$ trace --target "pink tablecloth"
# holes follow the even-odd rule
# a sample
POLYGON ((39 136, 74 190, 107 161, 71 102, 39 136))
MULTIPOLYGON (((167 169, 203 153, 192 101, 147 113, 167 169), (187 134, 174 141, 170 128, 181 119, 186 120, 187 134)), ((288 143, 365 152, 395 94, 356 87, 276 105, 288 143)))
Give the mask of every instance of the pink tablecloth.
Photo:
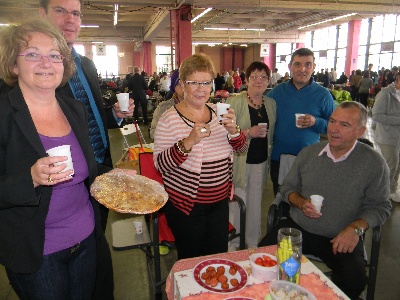
MULTIPOLYGON (((181 260, 175 263, 167 279, 166 286, 166 292, 169 300, 196 300, 198 299, 217 300, 240 296, 263 300, 269 291, 269 282, 264 283, 257 280, 250 276, 248 278, 247 285, 242 289, 236 292, 227 294, 221 293, 213 293, 199 286, 194 279, 193 274, 193 268, 199 263, 205 260, 218 258, 230 260, 236 262, 247 270, 251 269, 248 259, 249 254, 248 250, 241 250, 243 251, 231 252, 214 255, 181 260)), ((302 274, 300 284, 314 294, 318 300, 339 300, 350 299, 339 289, 317 268, 306 258, 303 256, 301 271, 302 274)), ((256 248, 256 252, 268 253, 275 255, 276 246, 256 248)))

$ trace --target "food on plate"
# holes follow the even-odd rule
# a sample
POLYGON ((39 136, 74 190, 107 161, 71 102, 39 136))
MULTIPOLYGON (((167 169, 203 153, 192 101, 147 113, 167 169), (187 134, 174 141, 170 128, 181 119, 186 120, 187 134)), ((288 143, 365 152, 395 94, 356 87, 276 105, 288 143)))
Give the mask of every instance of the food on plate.
POLYGON ((220 275, 225 273, 225 267, 223 266, 219 266, 217 269, 217 274, 219 274, 220 275))
POLYGON ((229 274, 234 275, 237 273, 237 269, 236 266, 231 266, 229 270, 229 274))
MULTIPOLYGON (((218 266, 217 269, 212 266, 208 266, 210 267, 207 267, 206 271, 200 274, 200 278, 205 281, 205 284, 210 286, 212 287, 216 287, 220 282, 222 290, 226 290, 230 288, 229 281, 228 283, 228 278, 225 274, 226 270, 224 266, 218 266)), ((240 282, 236 279, 231 279, 230 281, 232 286, 238 286, 240 282)), ((237 270, 235 267, 231 267, 229 271, 230 274, 232 275, 236 274, 237 270), (230 273, 234 271, 234 274, 230 273)))
POLYGON ((261 256, 263 257, 257 257, 254 261, 254 263, 260 266, 266 267, 270 267, 275 266, 277 265, 277 261, 266 255, 261 256))
POLYGON ((317 300, 313 294, 303 287, 294 283, 288 281, 280 280, 276 280, 271 283, 269 288, 271 296, 275 300, 317 300))
POLYGON ((235 278, 234 278, 230 280, 231 285, 234 286, 234 287, 239 285, 239 281, 235 278))
POLYGON ((277 290, 274 295, 277 300, 308 300, 308 298, 307 294, 294 289, 288 292, 287 291, 285 288, 281 288, 277 290))

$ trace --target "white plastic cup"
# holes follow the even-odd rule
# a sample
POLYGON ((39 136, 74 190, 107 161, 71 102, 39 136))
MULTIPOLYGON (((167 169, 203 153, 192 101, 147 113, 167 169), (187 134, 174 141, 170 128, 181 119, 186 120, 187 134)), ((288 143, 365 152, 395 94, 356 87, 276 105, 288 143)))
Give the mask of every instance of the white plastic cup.
POLYGON ((311 202, 320 213, 321 211, 321 209, 324 198, 322 196, 318 195, 312 195, 310 196, 311 202))
POLYGON ((129 93, 120 93, 116 94, 118 101, 120 109, 120 110, 125 112, 129 110, 129 93))
POLYGON ((141 221, 134 221, 133 223, 134 225, 136 234, 142 234, 143 232, 143 225, 141 221))
POLYGON ((225 119, 224 117, 221 117, 221 115, 227 114, 227 110, 230 108, 230 104, 226 103, 223 103, 219 102, 215 105, 217 105, 217 120, 220 121, 221 121, 225 119))
POLYGON ((301 113, 296 113, 295 116, 295 121, 296 127, 301 128, 302 126, 297 124, 299 117, 302 117, 306 115, 301 113))
MULTIPOLYGON (((64 170, 60 171, 63 172, 69 170, 70 170, 74 171, 71 153, 70 146, 71 145, 63 145, 61 146, 55 147, 48 150, 46 152, 50 157, 61 156, 66 156, 68 157, 67 161, 60 162, 56 163, 53 164, 56 166, 57 166, 61 164, 66 163, 67 165, 64 170)), ((71 175, 72 175, 75 173, 73 172, 71 175)))
POLYGON ((268 123, 258 123, 258 126, 262 128, 263 132, 263 137, 265 137, 267 133, 268 123))

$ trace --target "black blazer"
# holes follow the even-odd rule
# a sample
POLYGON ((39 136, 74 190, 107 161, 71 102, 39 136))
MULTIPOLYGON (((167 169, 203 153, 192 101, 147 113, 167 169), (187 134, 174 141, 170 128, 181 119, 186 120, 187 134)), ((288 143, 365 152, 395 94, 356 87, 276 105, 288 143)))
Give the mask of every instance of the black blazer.
MULTIPOLYGON (((31 176, 31 167, 38 159, 47 155, 39 137, 20 88, 16 86, 7 94, 1 96, 0 101, 0 263, 14 272, 36 272, 41 264, 43 255, 45 228, 45 223, 53 187, 41 186, 34 188, 31 176)), ((71 127, 78 140, 87 161, 90 175, 85 183, 88 188, 97 175, 97 166, 88 136, 87 114, 83 104, 76 100, 57 95, 57 99, 63 112, 68 120, 71 127)), ((98 204, 95 200, 90 199, 94 209, 97 238, 101 235, 100 217, 98 204)))

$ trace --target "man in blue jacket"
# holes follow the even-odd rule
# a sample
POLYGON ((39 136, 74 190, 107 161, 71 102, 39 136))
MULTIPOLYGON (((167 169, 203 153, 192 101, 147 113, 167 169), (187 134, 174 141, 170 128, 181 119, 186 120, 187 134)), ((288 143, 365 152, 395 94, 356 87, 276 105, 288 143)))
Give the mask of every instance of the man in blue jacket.
POLYGON ((319 142, 321 133, 326 133, 328 120, 334 109, 334 102, 332 97, 328 90, 317 84, 311 76, 316 66, 313 52, 306 48, 300 48, 293 53, 289 65, 292 77, 289 81, 279 84, 268 93, 268 96, 272 98, 276 101, 277 109, 277 117, 273 141, 273 148, 271 156, 271 176, 275 195, 278 190, 278 180, 280 160, 280 154, 291 154, 296 155, 306 146, 319 142), (296 113, 301 113, 306 115, 300 118, 296 125, 295 116, 296 113))

